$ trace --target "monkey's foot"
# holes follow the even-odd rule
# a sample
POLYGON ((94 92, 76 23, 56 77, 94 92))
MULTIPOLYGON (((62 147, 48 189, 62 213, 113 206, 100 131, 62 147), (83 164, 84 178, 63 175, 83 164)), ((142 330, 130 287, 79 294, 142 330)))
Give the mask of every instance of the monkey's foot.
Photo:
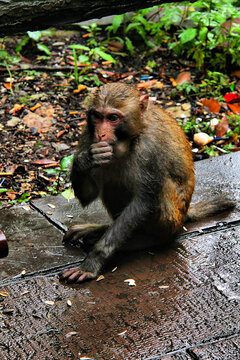
POLYGON ((97 274, 93 274, 95 273, 85 271, 78 268, 73 268, 65 270, 59 274, 59 277, 60 281, 64 281, 67 283, 81 283, 95 279, 97 276, 97 274))

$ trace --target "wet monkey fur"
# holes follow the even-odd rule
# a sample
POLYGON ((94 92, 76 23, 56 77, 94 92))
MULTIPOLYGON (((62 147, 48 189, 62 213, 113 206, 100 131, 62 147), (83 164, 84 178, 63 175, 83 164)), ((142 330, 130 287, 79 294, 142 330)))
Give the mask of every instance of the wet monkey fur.
POLYGON ((64 270, 60 275, 60 279, 70 283, 79 283, 96 278, 105 263, 117 250, 148 247, 158 244, 162 244, 181 228, 185 220, 197 219, 233 206, 230 201, 217 199, 211 204, 197 205, 190 208, 190 203, 194 187, 194 173, 191 147, 183 131, 174 119, 163 110, 152 104, 147 95, 141 96, 135 88, 122 83, 115 83, 102 86, 90 97, 87 114, 87 123, 75 154, 71 174, 71 180, 75 194, 83 207, 88 205, 99 196, 113 220, 112 224, 99 225, 95 224, 76 225, 69 229, 65 235, 63 241, 69 244, 75 244, 79 238, 91 249, 79 268, 64 270))

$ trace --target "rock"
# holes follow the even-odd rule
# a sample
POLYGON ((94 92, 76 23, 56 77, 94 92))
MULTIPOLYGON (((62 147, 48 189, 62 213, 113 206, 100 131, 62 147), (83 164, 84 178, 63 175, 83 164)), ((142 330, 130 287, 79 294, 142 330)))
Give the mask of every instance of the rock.
POLYGON ((70 148, 67 144, 63 143, 52 143, 52 145, 57 152, 62 152, 60 151, 68 150, 70 148))
POLYGON ((207 145, 207 144, 211 142, 214 138, 210 136, 206 133, 200 132, 202 133, 198 133, 194 134, 193 140, 196 145, 201 146, 207 145))
POLYGON ((11 119, 7 121, 6 125, 9 127, 15 127, 20 121, 21 120, 17 117, 13 116, 12 118, 11 116, 11 119))

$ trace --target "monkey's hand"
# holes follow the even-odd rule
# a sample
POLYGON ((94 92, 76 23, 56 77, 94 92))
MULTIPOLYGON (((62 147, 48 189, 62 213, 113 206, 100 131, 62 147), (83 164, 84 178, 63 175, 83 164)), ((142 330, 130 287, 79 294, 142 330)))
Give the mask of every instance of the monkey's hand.
POLYGON ((79 269, 81 268, 73 268, 65 270, 59 274, 59 277, 60 281, 64 281, 67 283, 80 283, 94 279, 97 277, 97 274, 91 273, 93 272, 89 272, 79 269))
POLYGON ((93 166, 100 166, 109 162, 110 162, 111 159, 113 154, 113 149, 111 145, 104 141, 99 141, 101 142, 94 143, 91 145, 90 150, 90 154, 92 158, 92 162, 93 166))

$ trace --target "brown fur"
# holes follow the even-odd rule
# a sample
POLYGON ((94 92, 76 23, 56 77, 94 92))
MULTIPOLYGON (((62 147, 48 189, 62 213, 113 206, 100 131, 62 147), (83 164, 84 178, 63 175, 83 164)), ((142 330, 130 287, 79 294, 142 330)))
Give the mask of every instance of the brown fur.
POLYGON ((75 242, 80 236, 86 244, 91 242, 91 237, 101 234, 100 239, 95 244, 80 268, 65 271, 60 277, 68 282, 80 282, 94 278, 110 256, 140 235, 145 233, 145 247, 152 244, 153 236, 155 244, 161 244, 181 227, 186 217, 194 188, 194 174, 191 147, 183 131, 174 119, 164 111, 150 102, 147 96, 141 97, 136 89, 121 83, 105 85, 95 92, 89 102, 88 115, 88 123, 85 129, 73 162, 71 178, 75 193, 83 206, 87 205, 99 196, 113 220, 113 224, 100 226, 86 225, 70 230, 65 236, 64 241, 68 243, 75 242), (108 125, 107 115, 116 109, 124 116, 120 124, 116 126, 112 125, 113 133, 110 137, 118 140, 112 142, 97 142, 96 126, 93 121, 92 111, 100 111, 100 124, 105 121, 108 125))

